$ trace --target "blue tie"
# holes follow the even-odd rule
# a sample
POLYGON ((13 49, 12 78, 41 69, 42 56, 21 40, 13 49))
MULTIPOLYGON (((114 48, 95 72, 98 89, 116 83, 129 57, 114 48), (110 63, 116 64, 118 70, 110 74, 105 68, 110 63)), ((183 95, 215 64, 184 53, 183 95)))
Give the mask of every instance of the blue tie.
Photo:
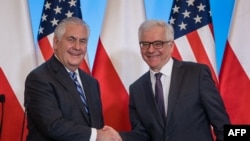
POLYGON ((160 73, 156 73, 155 75, 156 79, 155 88, 155 97, 160 113, 163 119, 165 120, 165 108, 164 103, 163 90, 162 86, 161 79, 160 79, 162 74, 160 73))
POLYGON ((85 109, 85 110, 88 114, 88 107, 85 95, 83 90, 80 84, 77 79, 76 73, 74 72, 69 72, 69 73, 71 77, 74 82, 74 83, 76 86, 78 92, 84 105, 85 109))

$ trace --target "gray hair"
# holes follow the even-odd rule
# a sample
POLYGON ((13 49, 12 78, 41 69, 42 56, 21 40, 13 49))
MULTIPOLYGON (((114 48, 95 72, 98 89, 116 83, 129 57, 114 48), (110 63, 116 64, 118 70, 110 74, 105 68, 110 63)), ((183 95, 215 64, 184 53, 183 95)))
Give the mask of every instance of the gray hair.
POLYGON ((164 29, 166 33, 166 37, 167 39, 165 40, 170 41, 170 40, 173 41, 174 39, 174 30, 172 25, 165 22, 166 21, 160 20, 148 20, 144 22, 140 25, 139 29, 138 34, 139 39, 141 39, 141 35, 142 31, 144 31, 148 30, 153 27, 157 27, 156 26, 164 28, 164 29))
POLYGON ((60 40, 64 33, 65 33, 67 23, 68 24, 76 24, 81 25, 85 27, 86 27, 87 31, 87 34, 89 37, 90 31, 88 24, 83 20, 77 17, 69 17, 64 19, 57 25, 57 26, 54 32, 54 36, 55 36, 60 40))

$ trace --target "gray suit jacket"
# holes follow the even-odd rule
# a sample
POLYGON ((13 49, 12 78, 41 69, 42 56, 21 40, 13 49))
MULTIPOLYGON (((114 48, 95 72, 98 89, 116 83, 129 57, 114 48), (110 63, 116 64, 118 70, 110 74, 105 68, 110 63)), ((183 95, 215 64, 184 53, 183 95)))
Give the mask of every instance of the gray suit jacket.
POLYGON ((212 141, 213 139, 211 131, 211 124, 218 141, 223 141, 223 126, 230 123, 228 115, 225 110, 224 104, 220 95, 212 79, 209 68, 205 65, 188 62, 182 62, 174 59, 168 102, 167 117, 165 121, 161 118, 155 101, 150 78, 150 73, 148 72, 143 75, 130 86, 130 100, 129 104, 131 125, 133 129, 133 131, 129 133, 121 133, 122 137, 125 141, 143 141, 147 140, 156 141, 212 141))
POLYGON ((27 77, 25 84, 25 105, 27 112, 28 125, 29 133, 27 137, 27 141, 55 141, 59 140, 70 141, 88 141, 90 137, 91 133, 91 127, 98 128, 102 128, 104 124, 102 112, 102 108, 100 95, 99 84, 95 79, 79 69, 79 73, 86 96, 89 109, 89 117, 85 111, 83 104, 80 98, 73 81, 70 77, 67 71, 63 65, 52 55, 51 59, 32 71, 27 77))

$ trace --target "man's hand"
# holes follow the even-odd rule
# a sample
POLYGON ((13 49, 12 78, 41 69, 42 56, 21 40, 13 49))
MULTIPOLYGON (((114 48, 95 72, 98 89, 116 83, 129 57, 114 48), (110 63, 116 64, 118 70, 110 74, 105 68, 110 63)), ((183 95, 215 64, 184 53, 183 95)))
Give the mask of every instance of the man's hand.
POLYGON ((105 126, 101 129, 97 130, 97 137, 96 141, 122 141, 122 140, 118 132, 111 127, 109 126, 105 126))

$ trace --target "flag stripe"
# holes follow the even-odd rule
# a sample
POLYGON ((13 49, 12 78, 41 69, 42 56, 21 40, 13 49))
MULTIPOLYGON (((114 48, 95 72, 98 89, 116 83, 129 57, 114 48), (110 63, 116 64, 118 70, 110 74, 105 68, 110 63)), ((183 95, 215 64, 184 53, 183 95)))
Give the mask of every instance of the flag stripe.
POLYGON ((53 50, 52 49, 49 41, 47 37, 45 37, 43 38, 38 41, 40 49, 42 53, 44 60, 48 60, 51 56, 53 54, 53 50))
POLYGON ((206 63, 207 63, 208 58, 205 49, 204 51, 203 43, 201 41, 200 37, 196 31, 194 31, 186 35, 188 40, 189 40, 190 46, 192 49, 192 51, 197 61, 197 62, 206 63))
POLYGON ((5 97, 5 101, 4 103, 0 103, 2 108, 3 105, 4 107, 3 116, 3 120, 1 133, 0 140, 3 141, 20 141, 23 133, 24 141, 26 138, 26 134, 27 136, 28 131, 23 124, 24 116, 24 112, 21 105, 20 104, 6 77, 2 69, 0 67, 0 94, 3 94, 5 97), (24 130, 22 133, 22 128, 24 128, 24 130))
POLYGON ((129 119, 128 112, 128 95, 123 85, 121 85, 122 83, 115 69, 102 44, 101 40, 99 40, 94 64, 92 73, 98 80, 102 80, 100 82, 101 91, 102 95, 101 95, 103 107, 105 124, 110 125, 117 130, 125 131, 130 129, 129 119), (103 69, 102 73, 99 73, 100 68, 102 71, 103 69), (104 81, 105 79, 105 83, 101 83, 104 81))
POLYGON ((237 2, 236 6, 235 19, 237 20, 233 20, 233 25, 231 28, 231 32, 229 37, 229 41, 231 45, 232 50, 233 50, 245 71, 248 76, 249 80, 250 78, 250 66, 249 59, 250 61, 249 48, 249 36, 244 34, 246 33, 250 33, 250 27, 249 29, 250 22, 250 18, 249 14, 250 14, 248 6, 250 3, 245 0, 240 1, 242 2, 237 2))
POLYGON ((242 66, 234 52, 228 42, 227 43, 224 55, 223 63, 221 68, 221 72, 219 77, 220 79, 220 91, 222 95, 225 105, 230 117, 231 122, 234 124, 249 124, 250 122, 250 115, 249 111, 250 105, 250 94, 249 96, 250 88, 250 82, 242 66))
MULTIPOLYGON (((207 58, 206 60, 203 60, 209 62, 210 69, 214 71, 215 72, 217 72, 216 62, 215 51, 215 45, 213 33, 211 27, 212 29, 212 24, 210 24, 208 25, 203 27, 197 30, 198 33, 200 37, 203 47, 205 50, 207 58)), ((216 75, 217 77, 217 73, 215 73, 216 75)))
POLYGON ((172 56, 176 58, 176 59, 183 60, 183 58, 181 56, 180 52, 179 52, 177 47, 175 43, 174 44, 174 48, 172 54, 172 56))
POLYGON ((175 40, 175 43, 180 54, 183 60, 187 60, 197 62, 195 56, 192 51, 190 44, 186 36, 182 36, 184 37, 181 37, 175 40))
MULTIPOLYGON (((210 59, 210 58, 215 58, 215 56, 209 57, 208 56, 211 51, 208 50, 212 50, 210 48, 214 46, 213 42, 214 44, 213 36, 210 34, 207 33, 212 33, 205 30, 201 30, 206 28, 209 26, 205 26, 197 30, 197 32, 195 31, 190 33, 186 35, 188 39, 193 52, 194 52, 195 57, 197 61, 197 62, 201 63, 206 64, 208 65, 212 73, 213 78, 216 83, 217 87, 218 86, 217 77, 215 66, 212 66, 210 59)), ((214 63, 216 61, 213 59, 214 63)))

